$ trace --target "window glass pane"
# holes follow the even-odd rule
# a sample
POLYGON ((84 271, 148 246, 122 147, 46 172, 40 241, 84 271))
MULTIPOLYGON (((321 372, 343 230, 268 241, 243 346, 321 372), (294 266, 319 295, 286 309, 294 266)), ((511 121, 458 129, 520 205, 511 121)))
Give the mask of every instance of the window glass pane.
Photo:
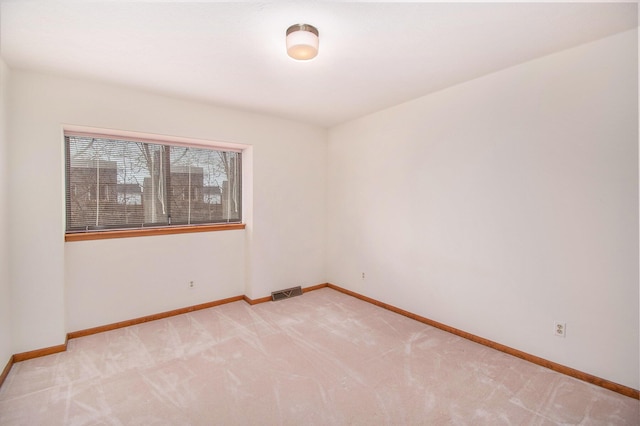
POLYGON ((170 185, 171 202, 170 209, 172 224, 184 224, 235 221, 240 221, 238 181, 238 170, 239 154, 234 152, 214 151, 205 149, 173 146, 171 150, 171 164, 170 185))
POLYGON ((66 136, 67 160, 67 231, 73 231, 225 222, 237 222, 241 221, 240 163, 241 153, 216 150, 82 136, 66 136))

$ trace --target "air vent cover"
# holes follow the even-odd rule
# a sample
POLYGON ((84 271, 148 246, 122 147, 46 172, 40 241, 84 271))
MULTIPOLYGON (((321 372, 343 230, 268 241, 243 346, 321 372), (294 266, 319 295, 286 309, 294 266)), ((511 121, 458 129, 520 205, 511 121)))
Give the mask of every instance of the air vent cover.
POLYGON ((302 295, 302 290, 300 286, 295 287, 281 290, 275 291, 271 293, 272 297, 272 301, 276 301, 285 299, 290 298, 296 296, 302 295))

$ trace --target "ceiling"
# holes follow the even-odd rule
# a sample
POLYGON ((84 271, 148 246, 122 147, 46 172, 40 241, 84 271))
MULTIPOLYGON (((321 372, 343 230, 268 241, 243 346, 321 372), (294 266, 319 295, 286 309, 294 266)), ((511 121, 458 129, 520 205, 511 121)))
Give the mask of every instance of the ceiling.
POLYGON ((458 3, 266 2, 134 2, 118 0, 96 2, 0 1, 0 53, 9 67, 106 82, 329 127, 519 63, 636 27, 638 15, 636 3, 458 3), (295 22, 315 25, 320 31, 319 57, 307 62, 297 62, 287 57, 285 50, 285 30, 295 22))

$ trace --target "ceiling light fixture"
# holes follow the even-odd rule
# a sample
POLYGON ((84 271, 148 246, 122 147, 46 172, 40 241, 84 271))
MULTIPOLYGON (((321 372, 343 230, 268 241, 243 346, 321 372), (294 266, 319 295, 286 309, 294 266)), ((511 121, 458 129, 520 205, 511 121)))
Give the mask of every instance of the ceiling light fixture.
POLYGON ((289 27, 286 32, 286 40, 287 54, 292 58, 298 60, 309 60, 314 58, 318 54, 319 40, 319 34, 317 28, 311 25, 305 24, 296 24, 289 27))

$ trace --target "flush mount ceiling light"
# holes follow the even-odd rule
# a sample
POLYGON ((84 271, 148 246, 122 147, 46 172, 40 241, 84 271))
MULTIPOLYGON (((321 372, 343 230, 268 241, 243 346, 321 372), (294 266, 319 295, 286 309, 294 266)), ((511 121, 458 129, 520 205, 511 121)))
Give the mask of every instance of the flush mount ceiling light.
POLYGON ((298 60, 309 60, 314 58, 318 54, 319 38, 318 29, 311 25, 305 24, 296 24, 289 27, 286 32, 286 38, 287 54, 292 58, 298 60))

